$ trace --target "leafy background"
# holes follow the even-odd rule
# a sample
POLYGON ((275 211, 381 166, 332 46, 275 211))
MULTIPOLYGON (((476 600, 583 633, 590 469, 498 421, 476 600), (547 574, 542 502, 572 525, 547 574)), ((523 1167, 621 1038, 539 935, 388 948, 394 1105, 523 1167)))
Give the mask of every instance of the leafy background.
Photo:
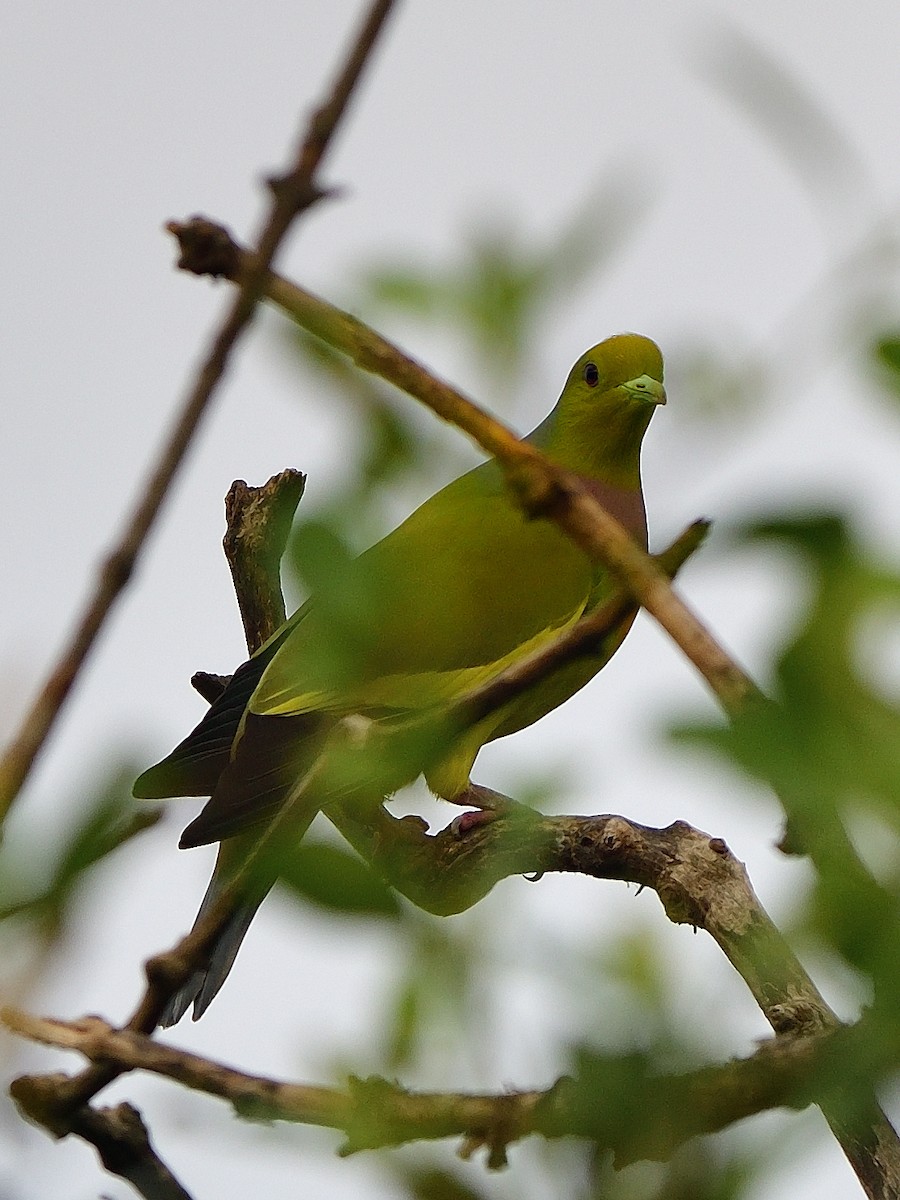
MULTIPOLYGON (((459 4, 399 6, 328 169, 343 194, 310 217, 281 262, 287 273, 358 312, 524 431, 545 414, 575 356, 606 333, 630 327, 655 337, 666 351, 670 405, 656 416, 644 457, 653 544, 660 545, 700 513, 717 519, 712 538, 681 587, 755 677, 785 698, 793 721, 767 740, 728 737, 699 680, 646 619, 593 687, 532 730, 482 753, 479 780, 562 811, 618 811, 653 825, 680 817, 727 839, 840 1014, 851 1017, 879 991, 879 1015, 896 1022, 894 952, 835 871, 816 884, 807 863, 776 852, 782 817, 765 780, 777 775, 830 819, 840 813, 888 899, 896 895, 898 432, 898 92, 895 59, 900 17, 892 0, 834 4, 811 15, 797 0, 754 5, 637 3, 459 4)), ((5 518, 0 525, 0 724, 10 732, 54 654, 150 458, 223 297, 210 285, 172 274, 162 221, 204 209, 242 234, 253 228, 262 173, 281 163, 305 106, 318 96, 361 6, 343 2, 138 6, 75 2, 11 8, 3 77, 3 353, 5 518)), ((206 880, 208 855, 174 850, 188 804, 101 861, 122 827, 129 778, 182 735, 203 709, 186 683, 194 669, 228 670, 241 656, 240 628, 221 551, 222 499, 233 477, 259 482, 288 464, 310 472, 302 514, 353 546, 365 545, 475 454, 406 401, 349 376, 270 315, 241 355, 169 504, 139 572, 9 827, 0 862, 2 993, 46 1013, 125 1016, 140 984, 140 961, 186 928, 206 880)), ((741 983, 708 940, 667 924, 655 897, 581 879, 508 880, 474 912, 438 923, 348 881, 337 845, 314 850, 318 896, 283 895, 266 903, 226 989, 201 1024, 172 1030, 172 1041, 257 1071, 321 1082, 376 1070, 422 1087, 544 1086, 589 1054, 645 1054, 663 1068, 747 1053, 767 1030, 741 983)), ((125 1079, 111 1091, 142 1106, 164 1157, 199 1194, 386 1196, 825 1196, 854 1194, 855 1183, 817 1114, 773 1114, 686 1149, 670 1166, 638 1165, 616 1177, 582 1145, 518 1145, 503 1176, 455 1161, 450 1145, 338 1161, 332 1133, 238 1125, 220 1105, 153 1080, 125 1079)), ((94 1195, 101 1185, 90 1151, 23 1127, 7 1105, 0 1119, 0 1194, 16 1199, 94 1195)), ((3 1039, 3 1075, 70 1061, 3 1039)), ((402 803, 443 823, 453 815, 416 793, 402 803)))

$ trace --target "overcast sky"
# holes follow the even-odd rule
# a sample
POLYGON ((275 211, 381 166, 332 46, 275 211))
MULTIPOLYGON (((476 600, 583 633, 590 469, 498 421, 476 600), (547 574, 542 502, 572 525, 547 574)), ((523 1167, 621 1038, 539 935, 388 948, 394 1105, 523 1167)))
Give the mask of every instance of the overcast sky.
MULTIPOLYGON (((897 415, 856 370, 856 334, 868 313, 896 324, 900 13, 895 0, 669 3, 659 0, 408 3, 399 5, 324 174, 345 192, 307 218, 279 262, 285 272, 340 303, 365 265, 399 258, 450 265, 467 230, 490 220, 541 246, 594 190, 619 186, 633 221, 605 269, 555 310, 520 393, 502 411, 523 432, 548 411, 573 360, 606 334, 630 328, 654 337, 668 356, 670 405, 654 419, 644 465, 652 544, 659 546, 700 513, 720 519, 790 500, 842 504, 881 552, 896 559, 900 539, 897 415), (702 350, 740 371, 763 366, 774 382, 765 402, 737 414, 716 392, 698 397, 695 364, 702 350), (772 84, 755 96, 748 81, 779 66, 801 97, 772 84)), ((0 527, 0 729, 11 733, 58 650, 180 401, 199 353, 227 298, 223 289, 176 272, 163 223, 201 210, 249 236, 266 200, 259 179, 285 162, 309 105, 320 97, 362 5, 336 0, 126 5, 109 0, 15 3, 4 3, 0 144, 6 184, 0 196, 4 514, 0 527)), ((234 477, 258 483, 289 464, 309 472, 309 502, 321 501, 341 464, 341 416, 287 370, 269 321, 255 329, 217 400, 138 569, 18 809, 10 835, 47 837, 69 821, 115 746, 144 766, 181 738, 203 709, 186 682, 195 669, 230 670, 241 656, 242 639, 220 546, 223 496, 234 477)), ((584 812, 614 810, 653 824, 683 818, 728 839, 776 915, 806 876, 771 849, 780 821, 774 801, 656 739, 664 713, 714 711, 698 679, 645 619, 602 679, 538 727, 484 752, 478 778, 502 790, 569 766, 560 806, 584 812)), ((321 1081, 337 1060, 364 1074, 368 1023, 358 999, 377 994, 386 948, 311 917, 298 932, 296 914, 271 902, 255 924, 231 981, 201 1024, 177 1029, 172 1040, 254 1069, 321 1081), (265 1018, 252 1020, 265 978, 265 1018)), ((125 1016, 138 992, 140 961, 186 928, 205 884, 210 855, 177 853, 177 818, 111 860, 82 903, 65 961, 28 1002, 52 1014, 125 1016)), ((373 1159, 336 1160, 318 1134, 240 1129, 210 1101, 185 1099, 159 1084, 129 1080, 117 1092, 145 1104, 164 1156, 202 1196, 264 1194, 388 1197, 393 1189, 373 1159), (212 1163, 196 1150, 228 1136, 212 1163)), ((710 1047, 710 1057, 748 1053, 765 1028, 742 986, 705 940, 667 926, 652 896, 636 901, 621 888, 560 879, 535 888, 510 880, 501 891, 536 947, 554 936, 563 913, 573 944, 628 922, 656 929, 665 953, 688 960, 712 1012, 730 1010, 734 1035, 710 1047)), ((763 673, 773 640, 788 627, 794 593, 783 561, 715 548, 686 574, 683 591, 742 662, 763 673)), ((0 1142, 0 1190, 23 1199, 130 1193, 100 1176, 90 1151, 19 1127, 0 1142)), ((549 1083, 560 1064, 543 1056, 542 1021, 556 1018, 536 1001, 499 1037, 493 1062, 466 1066, 460 1085, 487 1087, 549 1083)), ((855 1194, 839 1151, 823 1134, 793 1168, 785 1163, 768 1197, 855 1194)), ((398 321, 388 332, 440 373, 494 405, 473 362, 442 332, 398 321)), ((506 1177, 488 1181, 497 1196, 547 1194, 518 1147, 506 1177)), ((61 1060, 4 1042, 4 1071, 61 1060)), ((861 997, 836 975, 831 999, 851 1014, 861 997)))

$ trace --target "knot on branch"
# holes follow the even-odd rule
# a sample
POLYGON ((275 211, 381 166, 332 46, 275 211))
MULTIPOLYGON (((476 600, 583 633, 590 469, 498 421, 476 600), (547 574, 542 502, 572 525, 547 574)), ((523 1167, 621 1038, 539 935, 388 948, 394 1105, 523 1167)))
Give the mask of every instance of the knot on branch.
POLYGON ((541 458, 536 458, 527 453, 516 454, 515 460, 504 465, 508 484, 518 504, 530 519, 551 518, 563 511, 570 500, 572 490, 564 481, 562 474, 549 463, 541 458))
POLYGON ((321 200, 337 194, 337 189, 323 188, 316 184, 307 172, 301 169, 278 175, 271 175, 266 180, 266 184, 277 203, 293 214, 298 214, 308 209, 321 200))
POLYGON ((636 848, 637 831, 630 822, 613 814, 594 818, 577 819, 570 849, 574 870, 600 877, 608 873, 612 874, 636 848))
POLYGON ((190 218, 185 222, 169 221, 164 228, 178 240, 180 251, 177 267, 198 275, 235 279, 239 272, 241 256, 240 248, 227 228, 198 215, 190 218))
POLYGON ((508 1147, 530 1131, 531 1108, 523 1106, 521 1095, 495 1096, 489 1121, 482 1129, 470 1131, 466 1136, 459 1151, 461 1159, 468 1161, 478 1149, 487 1149, 487 1168, 492 1171, 503 1170, 508 1164, 508 1147))
POLYGON ((194 965, 180 950, 180 944, 170 950, 150 957, 145 961, 144 971, 147 982, 152 992, 167 997, 176 991, 186 980, 194 965))
POLYGON ((813 1036, 835 1029, 839 1023, 829 1011, 811 1003, 807 998, 798 995, 780 1003, 771 1005, 767 1012, 768 1019, 776 1034, 803 1037, 813 1036))

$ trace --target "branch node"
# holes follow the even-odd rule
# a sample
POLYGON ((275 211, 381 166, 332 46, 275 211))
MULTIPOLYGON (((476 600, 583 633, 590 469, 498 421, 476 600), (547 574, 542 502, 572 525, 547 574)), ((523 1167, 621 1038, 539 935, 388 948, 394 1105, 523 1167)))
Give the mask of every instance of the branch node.
POLYGON ((129 550, 119 548, 108 555, 103 564, 101 574, 106 586, 117 591, 124 589, 133 574, 135 563, 135 554, 129 550))
POLYGON ((296 169, 286 174, 268 176, 265 183, 277 204, 293 214, 298 214, 310 208, 328 195, 330 190, 318 186, 313 180, 299 177, 296 169))
POLYGON ((232 280, 237 277, 241 259, 241 250, 228 229, 199 215, 194 215, 184 223, 173 220, 166 223, 165 229, 178 240, 180 251, 178 268, 199 275, 210 275, 215 278, 225 277, 232 280))
POLYGON ((174 993, 182 985, 191 965, 178 953, 178 946, 165 952, 149 957, 144 964, 144 973, 151 990, 160 994, 168 995, 174 993))
POLYGON ((504 464, 508 484, 521 508, 530 519, 552 518, 568 503, 571 492, 560 477, 560 472, 552 467, 549 462, 523 455, 517 457, 515 461, 504 464))

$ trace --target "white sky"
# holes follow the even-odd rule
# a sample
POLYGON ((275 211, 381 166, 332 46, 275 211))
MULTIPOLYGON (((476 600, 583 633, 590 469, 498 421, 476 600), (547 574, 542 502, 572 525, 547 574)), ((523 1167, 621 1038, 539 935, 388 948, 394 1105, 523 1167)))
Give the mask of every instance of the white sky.
MULTIPOLYGON (((340 302, 361 266, 403 255, 449 264, 472 223, 493 216, 541 245, 600 181, 619 180, 643 217, 604 273, 557 311, 510 419, 524 431, 546 413, 575 357, 607 333, 632 328, 656 338, 669 358, 670 405, 656 417, 644 460, 652 540, 659 546, 699 513, 723 518, 792 497, 841 500, 890 557, 899 545, 896 414, 853 371, 853 326, 869 310, 897 317, 896 250, 881 249, 835 293, 833 270, 883 223, 896 236, 900 102, 896 58, 900 21, 896 0, 675 4, 659 0, 415 3, 400 4, 325 173, 346 195, 310 216, 280 261, 285 272, 340 302), (712 78, 728 30, 741 30, 784 67, 850 146, 838 180, 815 183, 815 161, 802 173, 712 78), (761 359, 777 383, 766 405, 745 415, 700 408, 677 388, 701 347, 736 367, 761 359)), ((226 296, 205 282, 175 273, 163 221, 203 211, 248 235, 261 210, 260 176, 284 163, 308 105, 318 98, 362 6, 338 0, 126 5, 103 0, 5 2, 0 80, 3 286, 0 295, 4 518, 0 525, 0 729, 11 732, 58 650, 155 452, 226 296)), ((241 636, 221 551, 222 499, 233 477, 259 483, 288 464, 310 472, 309 499, 323 495, 340 459, 339 417, 288 374, 269 338, 257 328, 216 402, 130 590, 116 612, 11 827, 53 842, 113 747, 130 747, 141 766, 172 746, 203 710, 186 681, 195 669, 229 670, 241 656, 241 636)), ((806 878, 770 848, 780 825, 775 804, 712 767, 653 741, 665 713, 713 711, 700 683, 645 620, 600 681, 537 728, 484 752, 479 778, 502 789, 569 764, 568 809, 613 810, 656 825, 681 817, 728 839, 776 914, 806 878)), ((200 1026, 179 1026, 171 1039, 252 1069, 323 1081, 337 1062, 364 1075, 389 946, 271 902, 257 920, 228 985, 200 1026)), ((204 886, 209 856, 178 853, 175 818, 108 863, 83 903, 65 960, 28 1000, 41 1012, 125 1016, 138 992, 140 961, 186 928, 204 886)), ((144 1106, 163 1156, 199 1196, 326 1194, 380 1199, 396 1193, 384 1166, 369 1156, 338 1162, 330 1135, 238 1128, 221 1106, 150 1081, 127 1080, 115 1092, 144 1106)), ((623 928, 648 929, 693 978, 685 1022, 700 996, 717 1034, 708 1057, 748 1053, 765 1030, 745 991, 706 940, 667 925, 653 898, 583 881, 549 880, 534 888, 509 880, 486 904, 501 903, 511 981, 531 953, 563 971, 566 948, 623 928)), ((741 660, 757 671, 790 615, 784 563, 716 545, 684 578, 684 592, 741 660)), ((562 1067, 544 1051, 546 1027, 567 1031, 564 977, 511 1013, 494 1039, 494 1062, 462 1063, 461 1076, 417 1082, 499 1088, 547 1083, 562 1067)), ((22 1199, 130 1194, 122 1183, 102 1179, 88 1149, 14 1126, 0 1133, 0 1190, 22 1199)), ((768 1198, 851 1195, 855 1185, 837 1149, 822 1135, 766 1187, 768 1198)), ((441 373, 475 392, 479 378, 449 337, 398 323, 393 333, 441 373)), ((523 1146, 504 1177, 470 1176, 497 1196, 541 1197, 548 1187, 523 1146)), ((4 1072, 61 1060, 3 1042, 4 1072)), ((860 997, 831 969, 832 1001, 852 1007, 860 997)), ((756 1124, 758 1144, 786 1123, 767 1117, 756 1124)), ((809 1114, 787 1127, 818 1130, 809 1114)))

